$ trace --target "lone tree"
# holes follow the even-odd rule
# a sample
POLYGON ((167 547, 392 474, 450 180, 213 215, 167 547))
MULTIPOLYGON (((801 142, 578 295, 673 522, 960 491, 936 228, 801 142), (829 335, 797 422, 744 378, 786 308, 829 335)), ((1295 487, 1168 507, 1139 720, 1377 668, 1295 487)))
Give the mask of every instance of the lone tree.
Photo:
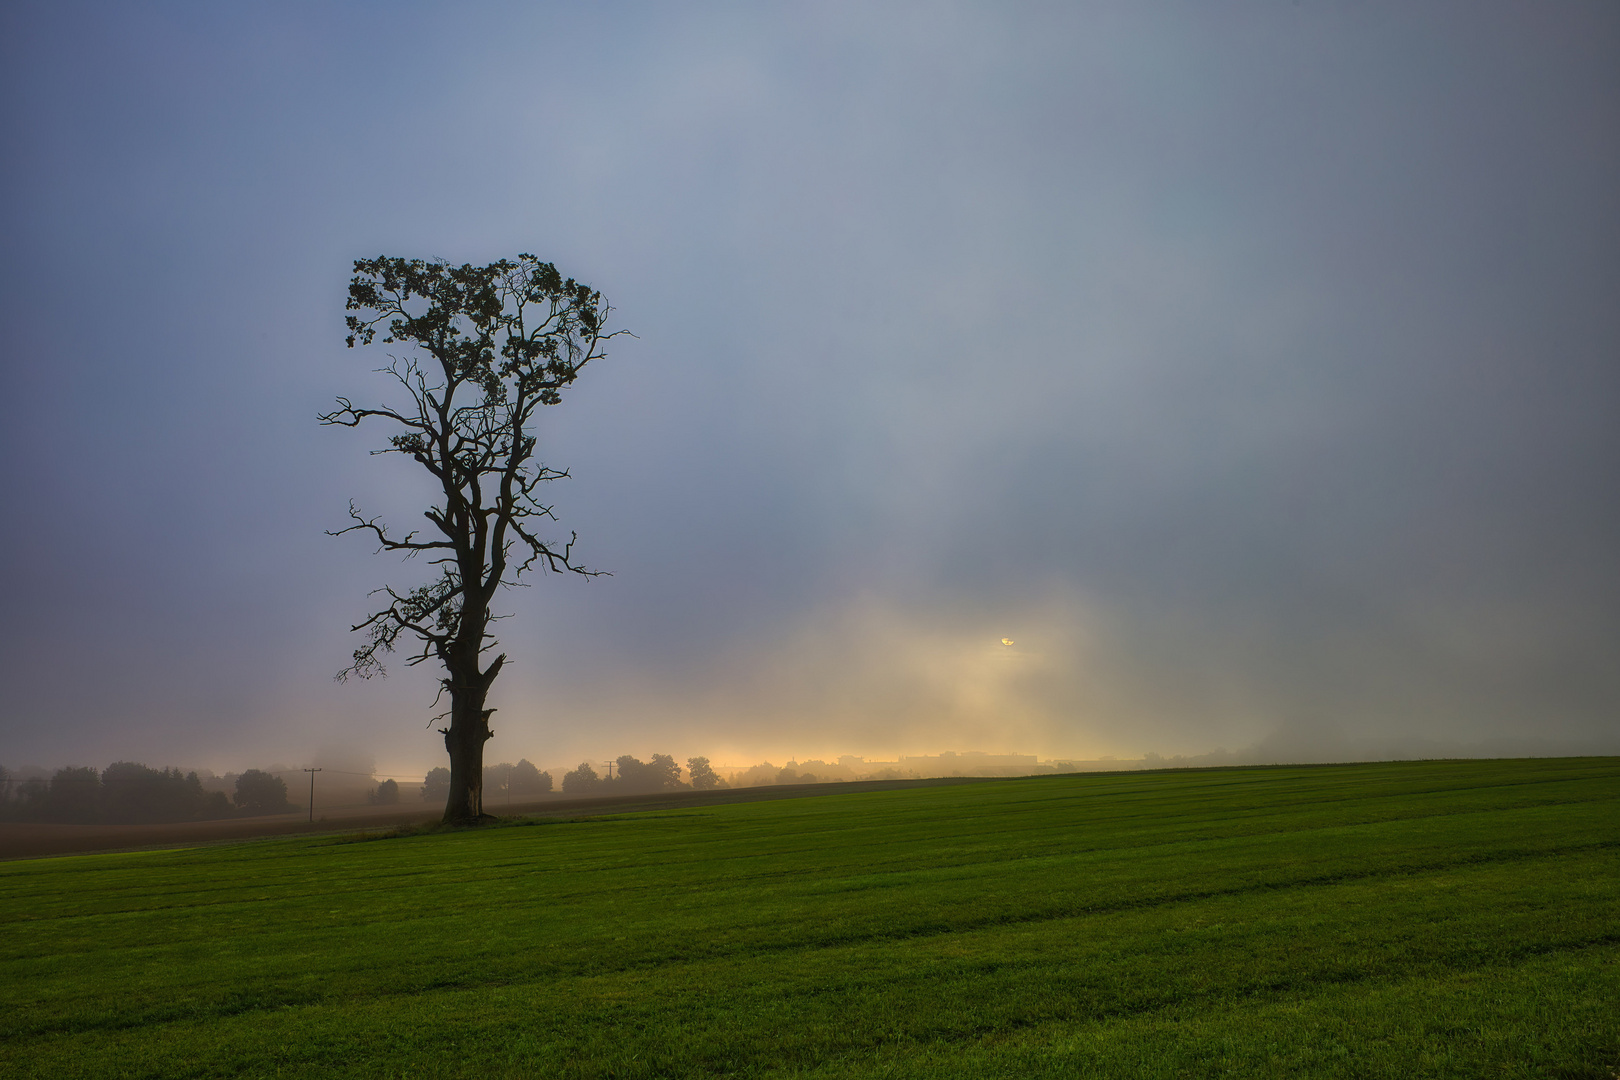
POLYGON ((234 799, 237 806, 245 812, 252 815, 281 813, 293 809, 288 800, 288 788, 284 779, 257 769, 248 769, 237 778, 234 799))
POLYGON ((553 511, 537 497, 544 484, 569 475, 535 460, 535 415, 541 406, 554 405, 611 336, 602 325, 610 309, 597 291, 561 276, 554 266, 526 254, 480 267, 394 258, 355 261, 347 305, 348 347, 372 344, 379 329, 402 350, 385 368, 409 399, 404 407, 359 408, 345 398, 320 423, 351 427, 376 419, 393 429, 387 446, 372 453, 404 455, 430 473, 437 492, 424 515, 433 528, 429 534, 399 533, 350 505, 351 525, 331 535, 359 532, 377 539, 380 551, 425 554, 438 573, 430 583, 402 592, 386 586, 378 591, 388 602, 352 628, 368 635, 338 679, 386 674, 381 659, 405 639, 411 666, 434 658, 444 667, 440 695, 449 694, 449 727, 441 728, 451 765, 444 821, 464 824, 482 819, 483 744, 492 737, 486 697, 506 658, 502 653, 486 665, 495 594, 534 568, 595 576, 572 560, 573 535, 563 544, 542 537, 538 529, 553 511))

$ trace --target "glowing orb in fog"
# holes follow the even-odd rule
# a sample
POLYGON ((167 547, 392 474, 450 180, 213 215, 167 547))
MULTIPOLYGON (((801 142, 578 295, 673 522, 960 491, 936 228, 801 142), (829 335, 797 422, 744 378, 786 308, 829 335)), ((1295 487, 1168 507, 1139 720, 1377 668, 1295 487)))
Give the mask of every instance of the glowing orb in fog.
POLYGON ((1001 643, 1005 646, 1010 646, 1014 644, 1013 639, 1007 638, 1005 637, 1001 639, 1001 643))

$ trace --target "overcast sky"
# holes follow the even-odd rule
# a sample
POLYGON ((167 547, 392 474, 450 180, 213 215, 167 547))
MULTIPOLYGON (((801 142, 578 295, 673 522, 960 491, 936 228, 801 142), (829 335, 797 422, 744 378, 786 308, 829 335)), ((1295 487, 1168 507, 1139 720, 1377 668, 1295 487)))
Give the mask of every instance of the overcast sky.
POLYGON ((573 471, 551 494, 599 580, 545 578, 506 597, 491 760, 702 754, 727 762, 976 749, 1090 757, 1272 746, 1328 753, 1620 750, 1620 7, 1612 3, 706 4, 10 3, 1 11, 4 379, 0 763, 298 764, 349 745, 402 774, 441 762, 426 668, 339 686, 368 590, 420 575, 338 529, 348 502, 408 524, 426 491, 408 462, 367 456, 383 433, 317 427, 335 395, 380 400, 382 356, 343 348, 342 308, 353 259, 387 254, 477 263, 531 251, 604 292, 626 337, 542 420, 545 461, 573 471))

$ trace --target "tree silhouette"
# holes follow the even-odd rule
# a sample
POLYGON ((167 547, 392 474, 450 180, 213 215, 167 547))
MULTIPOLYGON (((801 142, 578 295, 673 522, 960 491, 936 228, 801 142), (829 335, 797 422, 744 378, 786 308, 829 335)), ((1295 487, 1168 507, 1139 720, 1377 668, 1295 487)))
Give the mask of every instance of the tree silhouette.
POLYGON ((549 772, 543 772, 526 759, 521 759, 516 765, 512 766, 508 779, 511 791, 520 795, 549 793, 553 787, 553 778, 549 772))
POLYGON ((92 767, 65 767, 57 770, 50 780, 47 808, 49 819, 53 821, 76 823, 92 823, 102 815, 102 792, 99 772, 92 767))
POLYGON ((598 789, 602 782, 592 766, 587 762, 582 762, 577 769, 565 773, 562 782, 562 791, 567 794, 586 794, 598 789))
POLYGON ((715 773, 708 758, 701 756, 689 758, 687 762, 691 780, 691 786, 697 790, 710 790, 724 785, 724 781, 715 773))
POLYGON ((284 779, 257 769, 248 769, 236 779, 234 801, 239 808, 252 815, 281 813, 293 809, 288 800, 288 789, 284 779))
POLYGON ((350 506, 351 525, 332 535, 354 532, 372 535, 382 551, 427 555, 437 574, 431 582, 403 592, 384 586, 387 603, 352 628, 368 637, 339 678, 385 674, 381 658, 404 639, 411 647, 409 666, 434 658, 444 667, 440 694, 450 695, 449 726, 441 729, 450 760, 450 779, 444 821, 463 824, 483 818, 483 745, 492 736, 486 699, 506 657, 500 653, 485 667, 495 595, 534 568, 594 576, 572 560, 573 535, 562 545, 542 537, 537 528, 554 514, 537 496, 544 484, 569 475, 535 460, 534 416, 542 405, 554 405, 586 364, 602 355, 603 321, 610 309, 597 291, 560 275, 554 266, 527 254, 481 267, 391 258, 355 261, 347 306, 348 346, 373 343, 378 327, 385 328, 383 342, 404 347, 385 369, 410 399, 405 407, 358 408, 345 398, 320 423, 352 427, 376 419, 394 428, 387 446, 373 453, 403 455, 428 471, 436 491, 425 514, 433 533, 398 533, 350 506))
POLYGON ((620 772, 617 779, 612 782, 615 792, 626 794, 644 794, 678 789, 684 786, 680 780, 680 768, 670 754, 653 754, 650 762, 643 762, 631 755, 622 755, 614 762, 620 772))
POLYGON ((427 772, 421 791, 422 800, 427 802, 442 801, 446 797, 449 789, 450 773, 449 769, 442 767, 435 767, 427 772))
POLYGON ((106 820, 135 823, 178 821, 224 817, 230 813, 229 801, 222 792, 205 792, 197 773, 182 774, 178 768, 153 769, 139 763, 119 762, 110 765, 101 774, 102 813, 106 820))

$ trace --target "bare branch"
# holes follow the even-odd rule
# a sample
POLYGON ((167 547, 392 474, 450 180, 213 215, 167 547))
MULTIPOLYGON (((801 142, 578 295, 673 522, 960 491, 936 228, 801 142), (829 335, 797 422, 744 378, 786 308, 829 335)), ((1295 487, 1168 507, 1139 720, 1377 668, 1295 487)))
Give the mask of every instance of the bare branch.
POLYGON ((413 539, 417 534, 413 531, 400 540, 391 539, 386 532, 386 526, 378 525, 378 519, 368 519, 362 516, 351 501, 349 508, 349 516, 357 523, 339 530, 327 530, 326 535, 335 537, 358 531, 370 531, 375 535, 380 545, 377 551, 404 551, 410 554, 424 550, 447 549, 453 550, 455 545, 447 541, 430 541, 418 542, 413 539))

